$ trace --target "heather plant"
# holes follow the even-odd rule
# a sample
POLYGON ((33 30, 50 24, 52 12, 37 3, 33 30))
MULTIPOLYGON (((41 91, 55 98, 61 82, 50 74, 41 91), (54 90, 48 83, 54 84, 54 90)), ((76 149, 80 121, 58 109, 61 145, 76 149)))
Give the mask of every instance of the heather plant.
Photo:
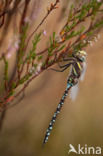
POLYGON ((1 128, 5 115, 6 111, 14 105, 18 103, 25 98, 24 93, 26 89, 32 81, 35 81, 35 78, 41 74, 41 73, 50 68, 54 65, 64 61, 65 58, 71 58, 71 56, 81 50, 85 49, 88 45, 92 46, 92 42, 96 42, 100 37, 99 33, 103 26, 103 1, 97 0, 91 0, 84 2, 79 3, 75 6, 73 3, 67 10, 66 6, 62 9, 63 18, 65 18, 65 23, 62 27, 59 33, 54 31, 50 36, 47 42, 47 47, 38 52, 38 46, 40 46, 41 42, 45 42, 44 40, 42 41, 43 36, 47 34, 46 30, 41 29, 41 27, 45 22, 51 13, 59 8, 60 3, 62 3, 62 0, 56 0, 48 6, 46 14, 42 20, 41 20, 36 28, 34 28, 32 32, 30 32, 31 26, 31 22, 36 15, 37 13, 34 8, 31 10, 31 14, 28 15, 29 10, 29 6, 32 0, 26 0, 22 1, 16 0, 6 0, 5 3, 2 0, 0 3, 0 26, 1 32, 0 41, 0 45, 6 45, 5 41, 5 37, 9 30, 8 28, 12 19, 12 17, 18 15, 17 13, 20 11, 19 8, 23 8, 19 15, 20 20, 14 21, 19 23, 17 23, 17 34, 10 40, 8 36, 8 42, 10 41, 9 45, 5 51, 0 50, 0 70, 2 74, 1 78, 0 89, 0 111, 1 115, 0 120, 0 126, 1 128), (16 55, 14 69, 10 75, 9 70, 11 55, 12 57, 14 50, 16 55), (33 14, 33 9, 35 10, 33 14))

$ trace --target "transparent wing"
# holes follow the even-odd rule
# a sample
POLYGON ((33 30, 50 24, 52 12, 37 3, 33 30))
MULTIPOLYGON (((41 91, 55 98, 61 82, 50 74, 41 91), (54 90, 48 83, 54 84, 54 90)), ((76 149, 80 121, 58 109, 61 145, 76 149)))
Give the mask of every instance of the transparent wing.
POLYGON ((83 70, 80 77, 80 80, 83 81, 84 79, 87 67, 87 66, 86 62, 83 62, 83 70))
POLYGON ((70 98, 73 100, 71 101, 75 101, 76 98, 79 90, 79 84, 77 84, 71 88, 70 93, 70 98))

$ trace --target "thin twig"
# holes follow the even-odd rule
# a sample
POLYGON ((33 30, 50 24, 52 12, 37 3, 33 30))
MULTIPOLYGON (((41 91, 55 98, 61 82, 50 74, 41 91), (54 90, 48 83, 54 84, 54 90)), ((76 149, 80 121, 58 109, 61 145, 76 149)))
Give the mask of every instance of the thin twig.
POLYGON ((6 109, 3 109, 2 113, 1 111, 0 122, 0 132, 2 130, 4 121, 6 114, 6 109))
POLYGON ((56 1, 48 11, 46 15, 44 17, 39 24, 35 29, 30 35, 28 38, 27 43, 25 49, 27 49, 29 42, 32 37, 37 31, 39 28, 44 22, 52 11, 54 10, 56 6, 59 2, 59 0, 56 0, 56 1))

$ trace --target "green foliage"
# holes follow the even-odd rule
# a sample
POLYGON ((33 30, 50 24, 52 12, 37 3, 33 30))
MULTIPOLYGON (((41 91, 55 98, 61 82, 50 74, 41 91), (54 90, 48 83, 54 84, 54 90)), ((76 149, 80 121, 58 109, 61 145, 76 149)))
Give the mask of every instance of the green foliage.
POLYGON ((5 67, 4 72, 4 80, 7 81, 8 81, 8 62, 3 54, 3 59, 5 67))
POLYGON ((56 33, 54 31, 52 37, 50 37, 49 41, 50 39, 49 45, 50 43, 48 50, 48 55, 51 56, 53 55, 53 51, 57 48, 58 48, 58 42, 56 38, 56 33))
POLYGON ((86 29, 85 28, 83 25, 80 30, 76 31, 72 31, 69 35, 66 36, 66 40, 70 40, 68 39, 78 36, 82 33, 84 33, 82 32, 86 29))
POLYGON ((19 52, 23 54, 23 50, 25 46, 25 43, 27 36, 28 24, 26 25, 22 28, 21 40, 20 45, 19 52))
POLYGON ((41 36, 42 33, 40 31, 40 33, 35 35, 33 40, 32 43, 32 48, 29 53, 26 59, 26 61, 29 61, 30 62, 36 58, 36 52, 37 44, 39 43, 41 36))
POLYGON ((17 84, 15 83, 17 82, 13 82, 12 84, 12 88, 11 86, 12 90, 15 89, 17 84))
POLYGON ((61 46, 58 50, 58 52, 64 49, 66 45, 65 44, 61 46))
POLYGON ((23 26, 22 30, 22 34, 21 34, 19 47, 18 54, 18 61, 17 66, 18 64, 18 70, 23 62, 23 58, 25 51, 24 50, 27 36, 28 24, 24 26, 23 26))
POLYGON ((41 56, 38 56, 38 61, 39 61, 43 58, 42 54, 41 56))
MULTIPOLYGON (((103 25, 103 16, 99 18, 97 18, 103 10, 101 9, 103 5, 103 1, 99 2, 96 1, 98 0, 91 0, 88 2, 84 3, 77 8, 76 9, 74 5, 71 5, 69 13, 66 21, 60 33, 53 32, 51 36, 49 37, 48 46, 39 53, 37 53, 37 47, 41 40, 41 38, 42 32, 38 33, 37 32, 38 28, 42 25, 47 16, 41 21, 39 25, 32 34, 34 34, 34 35, 31 48, 27 51, 26 46, 29 43, 28 40, 30 36, 28 38, 27 32, 28 34, 29 25, 25 24, 22 29, 22 32, 20 37, 20 41, 19 48, 17 52, 17 65, 15 78, 11 85, 9 96, 15 94, 15 90, 19 85, 24 84, 24 85, 30 81, 35 73, 37 67, 40 62, 42 63, 41 70, 45 70, 49 67, 57 62, 62 59, 63 56, 64 58, 66 53, 68 57, 72 57, 72 53, 79 51, 77 50, 81 50, 88 45, 88 41, 92 38, 96 31, 101 29, 103 25), (85 26, 86 20, 90 21, 90 25, 87 27, 85 26), (81 35, 85 35, 85 38, 82 39, 81 35), (30 72, 31 67, 33 68, 32 72, 30 72), (86 40, 85 41, 85 42, 82 41, 86 40)), ((8 62, 5 56, 4 55, 0 58, 0 62, 2 59, 4 62, 5 67, 4 72, 4 81, 8 83, 8 62)), ((50 6, 53 7, 53 5, 50 6)), ((50 14, 50 9, 49 12, 50 14)))
POLYGON ((73 13, 74 5, 72 4, 70 8, 69 14, 67 22, 69 23, 69 20, 70 22, 73 16, 73 13))
POLYGON ((22 76, 24 77, 20 79, 18 83, 20 84, 24 84, 24 82, 28 80, 30 78, 31 74, 30 73, 28 74, 24 76, 22 76))

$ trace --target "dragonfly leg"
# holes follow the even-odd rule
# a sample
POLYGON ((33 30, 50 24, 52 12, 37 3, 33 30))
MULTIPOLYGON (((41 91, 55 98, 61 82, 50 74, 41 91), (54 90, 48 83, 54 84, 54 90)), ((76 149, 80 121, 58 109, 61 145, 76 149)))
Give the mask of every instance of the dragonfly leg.
POLYGON ((71 64, 71 63, 64 65, 64 67, 61 67, 64 69, 60 70, 59 70, 51 68, 50 69, 55 71, 58 72, 62 72, 66 70, 71 64))
POLYGON ((63 61, 74 61, 76 59, 72 58, 63 58, 63 61))
POLYGON ((68 67, 72 64, 70 63, 64 65, 60 65, 59 61, 58 64, 59 68, 63 68, 67 66, 68 66, 68 67))

